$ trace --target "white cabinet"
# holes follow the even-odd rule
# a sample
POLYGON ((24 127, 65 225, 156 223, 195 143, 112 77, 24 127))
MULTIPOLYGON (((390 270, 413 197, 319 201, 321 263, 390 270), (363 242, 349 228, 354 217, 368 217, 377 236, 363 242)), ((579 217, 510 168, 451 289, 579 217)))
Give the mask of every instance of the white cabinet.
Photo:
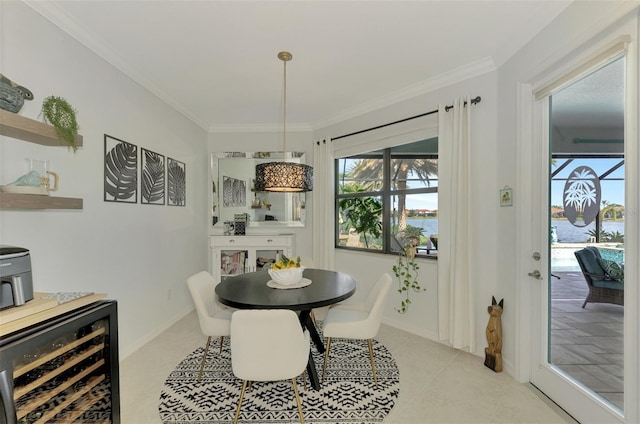
POLYGON ((261 269, 264 264, 279 260, 282 254, 288 257, 293 256, 295 249, 295 235, 264 235, 248 236, 210 236, 210 245, 212 257, 212 268, 211 273, 216 281, 221 281, 228 277, 261 269))

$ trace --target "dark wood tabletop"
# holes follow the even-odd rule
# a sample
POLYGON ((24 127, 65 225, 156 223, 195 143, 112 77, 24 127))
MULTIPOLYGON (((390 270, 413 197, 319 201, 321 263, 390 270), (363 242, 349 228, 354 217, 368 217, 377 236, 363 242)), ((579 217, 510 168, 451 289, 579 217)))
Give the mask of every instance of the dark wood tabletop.
POLYGON ((356 289, 356 282, 354 278, 347 274, 339 272, 319 269, 308 268, 303 271, 303 277, 313 281, 310 285, 301 288, 289 289, 278 289, 269 287, 266 283, 271 279, 266 270, 238 275, 224 280, 217 285, 215 291, 220 303, 238 309, 287 309, 302 311, 329 305, 345 300, 354 294, 356 289))

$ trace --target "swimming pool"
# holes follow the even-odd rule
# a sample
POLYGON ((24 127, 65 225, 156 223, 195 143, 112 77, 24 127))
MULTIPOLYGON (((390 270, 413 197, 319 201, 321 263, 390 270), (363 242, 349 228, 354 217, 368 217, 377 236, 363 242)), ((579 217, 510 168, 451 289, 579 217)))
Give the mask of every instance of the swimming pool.
POLYGON ((551 245, 551 271, 568 271, 581 272, 580 267, 575 257, 574 252, 589 245, 595 245, 600 252, 603 258, 615 261, 619 263, 624 263, 624 249, 623 245, 611 243, 602 244, 570 243, 561 243, 551 245))

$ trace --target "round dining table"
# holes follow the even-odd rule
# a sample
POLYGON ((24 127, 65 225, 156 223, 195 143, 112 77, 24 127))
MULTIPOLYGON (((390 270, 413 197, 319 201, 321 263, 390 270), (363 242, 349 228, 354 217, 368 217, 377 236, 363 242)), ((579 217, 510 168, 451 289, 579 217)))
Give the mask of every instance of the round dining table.
MULTIPOLYGON (((332 305, 348 298, 356 292, 356 282, 353 277, 345 273, 327 270, 311 268, 306 268, 303 272, 303 279, 307 279, 311 282, 304 287, 288 288, 274 284, 266 270, 241 274, 224 280, 217 284, 215 291, 219 302, 230 307, 238 309, 289 309, 299 312, 299 317, 302 327, 308 330, 311 337, 319 352, 324 353, 325 349, 324 344, 311 317, 311 309, 332 305)), ((307 370, 311 384, 318 391, 320 386, 314 361, 310 352, 307 370)))

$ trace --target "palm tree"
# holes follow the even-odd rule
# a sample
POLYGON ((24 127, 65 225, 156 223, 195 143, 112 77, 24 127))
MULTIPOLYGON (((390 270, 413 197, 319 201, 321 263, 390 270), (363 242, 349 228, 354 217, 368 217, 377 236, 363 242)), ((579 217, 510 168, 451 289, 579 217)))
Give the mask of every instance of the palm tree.
MULTIPOLYGON (((437 160, 433 159, 424 159, 420 158, 412 159, 401 159, 392 159, 392 163, 391 190, 404 190, 408 188, 408 176, 417 177, 420 181, 425 182, 429 186, 431 181, 430 177, 437 176, 438 172, 437 160)), ((358 182, 365 191, 373 191, 382 189, 383 167, 383 161, 378 159, 361 159, 354 164, 348 172, 352 178, 358 180, 358 182)), ((406 203, 406 194, 398 193, 398 231, 403 231, 406 227, 406 217, 405 213, 406 203)))

